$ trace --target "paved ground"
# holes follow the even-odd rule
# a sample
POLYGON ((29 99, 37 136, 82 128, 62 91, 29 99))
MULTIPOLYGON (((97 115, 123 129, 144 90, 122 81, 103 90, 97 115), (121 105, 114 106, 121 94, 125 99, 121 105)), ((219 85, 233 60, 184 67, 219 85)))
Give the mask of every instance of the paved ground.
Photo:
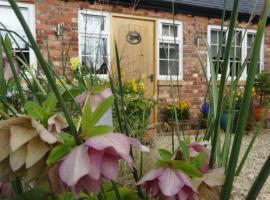
MULTIPOLYGON (((244 198, 255 179, 263 164, 270 153, 270 130, 264 130, 258 137, 246 163, 239 177, 235 180, 233 193, 231 199, 236 200, 241 200, 246 198, 244 198)), ((158 136, 154 143, 154 147, 151 152, 149 156, 147 156, 147 161, 145 164, 145 168, 151 168, 155 157, 158 156, 156 148, 171 148, 171 136, 158 136)), ((257 200, 270 200, 270 177, 267 182, 264 186, 257 200)), ((253 135, 246 135, 243 140, 241 151, 241 156, 244 153, 253 135)))

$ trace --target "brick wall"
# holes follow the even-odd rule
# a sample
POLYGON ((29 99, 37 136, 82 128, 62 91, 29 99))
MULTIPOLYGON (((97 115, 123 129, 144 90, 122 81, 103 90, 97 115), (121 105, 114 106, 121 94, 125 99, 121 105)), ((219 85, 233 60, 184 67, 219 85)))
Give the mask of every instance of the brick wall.
MULTIPOLYGON (((65 52, 68 50, 68 46, 70 45, 69 56, 73 57, 78 55, 78 9, 95 9, 118 13, 129 14, 133 13, 135 15, 162 18, 172 18, 171 13, 152 10, 139 9, 135 10, 126 7, 118 6, 117 7, 105 4, 91 4, 79 1, 68 1, 68 2, 56 0, 36 0, 36 39, 44 54, 47 55, 46 41, 47 41, 53 63, 57 68, 57 70, 60 74, 62 63, 62 57, 61 53, 62 47, 65 52), (65 23, 63 38, 56 36, 54 29, 58 23, 65 23)), ((191 104, 191 122, 195 123, 197 117, 206 92, 206 84, 199 60, 193 48, 194 40, 195 36, 207 36, 207 25, 217 25, 221 23, 220 19, 211 18, 196 16, 177 14, 175 18, 183 22, 184 39, 183 44, 183 80, 178 82, 174 81, 173 91, 171 93, 170 81, 157 81, 158 89, 157 93, 162 106, 168 101, 170 101, 171 94, 174 94, 173 97, 178 99, 179 95, 183 99, 188 99, 191 104)), ((265 35, 264 42, 264 61, 266 70, 270 70, 270 26, 268 26, 265 35)), ((201 44, 198 49, 205 63, 207 59, 205 47, 201 44)), ((245 22, 239 22, 240 27, 245 25, 245 22)), ((256 25, 250 25, 250 28, 256 28, 256 25)), ((28 2, 32 0, 25 0, 28 2)))

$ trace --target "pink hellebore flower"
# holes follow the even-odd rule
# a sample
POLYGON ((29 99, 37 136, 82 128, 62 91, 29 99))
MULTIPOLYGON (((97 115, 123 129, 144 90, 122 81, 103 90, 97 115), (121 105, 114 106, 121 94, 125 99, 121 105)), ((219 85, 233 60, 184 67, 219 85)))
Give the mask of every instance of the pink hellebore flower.
POLYGON ((148 151, 148 148, 140 144, 138 140, 126 137, 125 135, 118 133, 110 133, 104 135, 96 136, 89 139, 82 145, 78 146, 71 151, 64 159, 60 165, 59 170, 60 177, 63 182, 72 188, 74 192, 78 194, 82 188, 89 192, 95 193, 99 192, 102 181, 109 180, 116 180, 118 174, 119 168, 119 160, 126 160, 130 167, 134 166, 134 161, 130 155, 130 151, 131 145, 143 151, 148 151))
POLYGON ((164 200, 189 200, 193 199, 193 195, 197 193, 197 192, 190 179, 190 178, 185 175, 182 171, 174 169, 172 169, 168 167, 160 167, 160 168, 152 170, 143 177, 141 179, 138 183, 139 185, 143 184, 143 187, 147 190, 145 191, 150 191, 152 196, 156 199, 158 199, 162 196, 164 200))
POLYGON ((48 119, 48 131, 52 133, 60 133, 62 129, 66 128, 68 127, 68 123, 66 121, 64 117, 59 114, 56 114, 54 115, 48 119))
MULTIPOLYGON (((110 88, 107 88, 105 89, 101 92, 97 94, 93 95, 91 95, 89 100, 90 100, 93 111, 95 111, 95 110, 101 102, 112 95, 112 92, 110 88)), ((90 92, 89 91, 85 91, 74 99, 82 106, 85 104, 86 99, 90 92)))

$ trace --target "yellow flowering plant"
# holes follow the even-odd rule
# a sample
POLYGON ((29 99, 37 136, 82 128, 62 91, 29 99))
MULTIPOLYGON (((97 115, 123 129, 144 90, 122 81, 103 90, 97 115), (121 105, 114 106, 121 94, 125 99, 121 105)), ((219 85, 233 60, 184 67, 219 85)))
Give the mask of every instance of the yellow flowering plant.
MULTIPOLYGON (((145 86, 144 79, 143 75, 138 79, 124 80, 122 84, 124 95, 123 93, 124 109, 125 114, 126 112, 128 126, 130 130, 130 131, 134 137, 140 137, 146 131, 149 124, 149 117, 152 109, 156 106, 158 102, 152 97, 148 97, 145 93, 145 86)), ((119 94, 119 98, 120 96, 120 90, 119 85, 115 80, 115 86, 116 94, 119 94)), ((120 129, 119 125, 115 120, 114 125, 114 127, 115 131, 119 131, 120 129)), ((118 119, 115 117, 113 117, 113 119, 118 119)), ((116 115, 116 113, 113 114, 116 115)))
POLYGON ((183 101, 179 101, 175 102, 175 106, 174 105, 174 103, 170 103, 166 106, 167 116, 170 119, 174 119, 175 117, 174 106, 176 109, 177 115, 178 120, 188 120, 190 115, 189 111, 190 107, 190 103, 186 100, 181 100, 183 101))

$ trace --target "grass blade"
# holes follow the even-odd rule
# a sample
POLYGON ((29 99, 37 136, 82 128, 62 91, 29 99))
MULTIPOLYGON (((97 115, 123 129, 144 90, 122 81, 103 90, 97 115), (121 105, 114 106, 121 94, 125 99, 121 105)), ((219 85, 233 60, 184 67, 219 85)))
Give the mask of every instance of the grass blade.
POLYGON ((247 122, 247 119, 249 110, 249 106, 251 101, 252 89, 254 82, 256 71, 257 63, 259 59, 262 40, 263 36, 268 15, 269 8, 270 4, 270 0, 265 0, 264 9, 258 25, 258 28, 256 36, 250 64, 250 68, 249 70, 243 98, 243 102, 241 107, 240 114, 237 127, 232 149, 228 166, 225 182, 222 188, 221 194, 221 200, 225 200, 229 199, 232 188, 237 163, 241 146, 242 139, 247 122))
POLYGON ((261 189, 268 177, 270 173, 270 156, 268 156, 268 158, 262 168, 260 172, 252 186, 246 198, 246 200, 252 200, 257 199, 257 197, 261 189))

